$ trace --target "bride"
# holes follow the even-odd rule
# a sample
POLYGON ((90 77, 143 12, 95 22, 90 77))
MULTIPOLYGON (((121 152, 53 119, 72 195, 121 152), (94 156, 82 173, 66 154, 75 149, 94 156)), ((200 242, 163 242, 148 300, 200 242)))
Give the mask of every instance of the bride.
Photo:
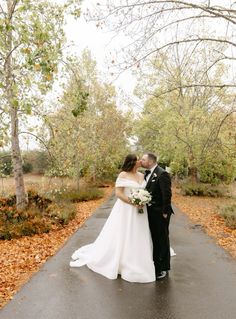
POLYGON ((138 211, 138 207, 132 204, 129 199, 132 189, 145 188, 146 184, 143 174, 136 170, 141 167, 141 161, 133 154, 129 154, 125 159, 121 172, 116 180, 115 189, 117 200, 103 228, 94 243, 82 247, 75 251, 72 256, 73 261, 69 262, 71 267, 79 267, 85 265, 92 270, 110 279, 116 279, 119 273, 124 280, 131 282, 137 282, 144 283, 156 281, 155 271, 152 254, 152 244, 148 221, 147 212, 146 207, 143 207, 144 213, 139 215, 138 211))

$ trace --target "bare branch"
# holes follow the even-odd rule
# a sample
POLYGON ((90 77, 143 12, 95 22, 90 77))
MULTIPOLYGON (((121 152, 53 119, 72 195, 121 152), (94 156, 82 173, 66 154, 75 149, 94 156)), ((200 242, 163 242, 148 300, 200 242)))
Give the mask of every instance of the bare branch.
POLYGON ((206 41, 211 42, 217 42, 229 44, 236 47, 236 43, 229 41, 225 39, 209 38, 199 38, 201 37, 193 39, 178 40, 168 43, 150 52, 144 56, 143 56, 136 61, 133 65, 137 64, 137 62, 141 62, 140 61, 145 59, 149 56, 158 51, 163 50, 163 49, 171 46, 180 44, 184 43, 195 42, 202 42, 206 41))
POLYGON ((30 132, 26 132, 22 131, 23 132, 19 132, 19 136, 21 134, 27 134, 32 136, 39 140, 47 150, 49 155, 50 155, 51 158, 55 160, 55 158, 50 151, 48 147, 44 141, 36 135, 30 132))
POLYGON ((192 146, 185 140, 179 136, 179 133, 176 127, 175 129, 176 133, 175 134, 176 138, 183 142, 186 146, 187 144, 187 146, 189 150, 191 154, 192 152, 192 146))
MULTIPOLYGON (((193 9, 199 9, 214 15, 225 19, 234 24, 236 24, 236 21, 228 17, 224 12, 229 13, 236 13, 236 10, 228 9, 222 7, 222 8, 213 7, 201 5, 196 4, 189 2, 191 3, 184 2, 186 1, 172 0, 166 1, 165 2, 187 5, 188 5, 193 9)), ((163 2, 164 1, 161 1, 159 2, 163 2)), ((158 2, 160 1, 156 1, 158 2)))
POLYGON ((219 62, 225 60, 236 60, 236 57, 233 57, 226 56, 222 57, 218 59, 217 59, 208 67, 204 73, 208 73, 209 70, 215 65, 219 62))
POLYGON ((11 8, 10 14, 8 18, 10 19, 8 20, 11 20, 15 11, 16 5, 18 4, 19 0, 14 0, 14 1, 11 8))
POLYGON ((191 16, 186 18, 178 19, 167 24, 162 27, 155 30, 155 32, 159 32, 173 25, 177 24, 190 20, 206 18, 211 18, 215 19, 219 17, 208 15, 193 15, 195 16, 191 16))
POLYGON ((158 94, 150 94, 152 95, 157 98, 158 98, 163 95, 170 93, 174 91, 186 88, 203 87, 223 89, 224 88, 235 88, 236 86, 236 84, 206 84, 202 83, 204 84, 193 84, 177 86, 168 90, 165 91, 157 95, 158 94))
MULTIPOLYGON (((229 41, 226 36, 221 37, 207 36, 203 35, 198 37, 194 36, 183 39, 178 39, 173 42, 169 41, 160 45, 160 40, 155 41, 159 43, 159 47, 153 48, 151 50, 152 45, 156 45, 154 40, 152 44, 151 41, 157 34, 174 26, 190 21, 205 19, 224 19, 227 23, 227 29, 230 24, 236 25, 236 11, 232 7, 211 6, 210 3, 206 4, 196 3, 192 1, 176 0, 157 0, 155 1, 123 1, 121 5, 116 5, 116 1, 111 1, 110 6, 108 9, 108 14, 104 16, 103 12, 108 8, 104 8, 101 13, 100 18, 96 18, 96 20, 104 20, 106 24, 110 17, 114 15, 115 19, 111 23, 117 26, 112 30, 117 32, 121 31, 125 32, 129 27, 129 34, 132 34, 133 40, 126 48, 133 49, 134 55, 131 59, 129 67, 137 65, 142 61, 161 50, 172 46, 185 43, 204 42, 224 43, 229 46, 236 47, 236 43, 233 39, 229 41), (176 11, 180 11, 184 14, 191 9, 196 14, 185 15, 180 19, 177 14, 175 16, 176 11), (162 17, 166 17, 167 19, 162 20, 162 17), (113 23, 116 18, 119 20, 113 23), (139 33, 140 28, 144 29, 139 33), (143 51, 146 47, 146 52, 143 51)), ((122 67, 122 64, 116 66, 122 67)))
POLYGON ((10 57, 12 54, 22 43, 20 43, 13 47, 12 49, 7 55, 5 58, 4 66, 3 67, 5 71, 6 69, 7 62, 10 57))
MULTIPOLYGON (((205 143, 202 148, 201 152, 201 156, 202 156, 207 147, 213 139, 213 141, 215 141, 219 135, 221 129, 224 123, 228 117, 232 115, 232 114, 236 112, 236 110, 232 110, 224 116, 224 117, 220 122, 217 128, 215 126, 212 130, 205 143)), ((234 101, 235 103, 235 100, 234 101)))
POLYGON ((0 13, 6 16, 6 13, 3 9, 1 3, 0 6, 1 12, 0 13))
MULTIPOLYGON (((123 9, 131 9, 136 7, 140 7, 153 5, 164 4, 181 5, 177 8, 180 8, 181 10, 190 9, 195 9, 204 11, 208 13, 217 17, 220 17, 236 25, 236 21, 232 19, 234 18, 235 20, 235 16, 230 17, 232 16, 229 14, 235 14, 236 10, 224 8, 202 5, 194 3, 176 0, 166 0, 168 1, 161 0, 163 1, 156 0, 158 1, 139 2, 125 5, 117 6, 114 11, 113 10, 110 14, 112 15, 123 9)), ((177 7, 171 7, 171 8, 173 12, 176 8, 177 7)))

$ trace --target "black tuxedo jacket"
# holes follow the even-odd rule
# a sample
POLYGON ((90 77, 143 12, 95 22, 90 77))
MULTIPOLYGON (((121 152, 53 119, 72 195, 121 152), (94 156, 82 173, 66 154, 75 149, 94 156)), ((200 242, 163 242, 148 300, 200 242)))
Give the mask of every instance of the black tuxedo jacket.
POLYGON ((158 214, 166 214, 170 215, 174 213, 171 205, 171 198, 172 194, 171 189, 171 179, 169 173, 167 172, 159 166, 157 166, 154 170, 150 177, 146 186, 146 189, 151 193, 152 197, 152 204, 149 206, 147 206, 148 211, 154 211, 158 214))

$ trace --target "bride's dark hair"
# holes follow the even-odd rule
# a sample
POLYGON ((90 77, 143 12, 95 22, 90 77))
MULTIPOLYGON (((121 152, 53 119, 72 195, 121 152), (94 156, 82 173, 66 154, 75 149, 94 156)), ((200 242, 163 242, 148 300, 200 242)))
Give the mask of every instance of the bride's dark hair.
POLYGON ((134 167, 138 159, 137 155, 133 154, 128 154, 125 159, 123 164, 121 168, 121 170, 127 172, 131 171, 134 167))

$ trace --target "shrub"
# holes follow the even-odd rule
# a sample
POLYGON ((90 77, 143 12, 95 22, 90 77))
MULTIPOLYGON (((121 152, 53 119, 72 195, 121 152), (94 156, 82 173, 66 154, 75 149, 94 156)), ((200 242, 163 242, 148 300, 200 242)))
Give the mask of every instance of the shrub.
POLYGON ((35 174, 44 174, 48 166, 48 156, 47 152, 42 151, 38 150, 30 150, 32 151, 27 151, 23 152, 23 161, 25 164, 23 165, 24 173, 31 172, 32 172, 35 174))
POLYGON ((30 236, 35 234, 46 233, 53 229, 64 226, 65 225, 76 216, 76 208, 73 202, 82 201, 87 201, 92 199, 101 198, 103 195, 103 191, 97 188, 89 188, 80 190, 79 192, 75 190, 69 190, 65 187, 63 191, 56 190, 53 194, 57 196, 57 201, 56 203, 44 196, 40 195, 35 190, 28 190, 28 207, 23 211, 17 211, 16 206, 16 196, 11 196, 7 198, 0 198, 0 239, 4 239, 9 240, 13 238, 18 238, 24 236, 30 236))
POLYGON ((187 162, 186 164, 185 160, 181 160, 177 159, 178 160, 173 160, 170 164, 170 168, 172 176, 173 176, 177 177, 181 179, 185 178, 188 174, 187 162))
POLYGON ((54 203, 49 205, 47 211, 48 216, 49 216, 54 220, 54 224, 56 224, 58 223, 62 225, 65 225, 76 216, 76 209, 74 204, 66 202, 62 202, 58 203, 54 203))
POLYGON ((1 152, 0 155, 0 175, 3 176, 8 176, 12 174, 13 168, 12 164, 11 153, 9 152, 1 152))
POLYGON ((50 203, 52 202, 52 200, 46 197, 39 195, 36 191, 32 190, 28 190, 28 197, 29 205, 34 204, 40 209, 42 210, 47 208, 50 203))
POLYGON ((229 156, 225 156, 225 154, 221 151, 218 153, 214 154, 213 153, 211 157, 207 157, 205 161, 198 167, 200 175, 200 181, 204 183, 210 183, 216 185, 220 184, 222 182, 228 183, 232 182, 233 178, 235 175, 235 167, 233 164, 233 159, 229 156))
POLYGON ((0 198, 0 207, 11 206, 12 206, 16 204, 16 196, 14 195, 12 195, 6 198, 0 198))
POLYGON ((51 229, 51 223, 39 217, 35 216, 34 219, 21 221, 17 223, 13 223, 8 221, 3 225, 0 226, 0 239, 11 240, 9 239, 15 238, 19 238, 23 236, 31 236, 35 234, 46 233, 51 229))
MULTIPOLYGON (((48 204, 52 202, 49 198, 42 196, 39 195, 36 191, 32 190, 28 190, 28 198, 29 206, 33 204, 40 209, 42 209, 47 208, 48 204)), ((9 197, 5 198, 0 198, 0 207, 11 207, 15 205, 16 203, 16 196, 14 195, 10 195, 9 197)))
POLYGON ((7 198, 5 202, 1 201, 0 214, 0 239, 7 239, 16 238, 24 236, 29 236, 35 234, 43 233, 49 231, 51 227, 51 222, 49 218, 45 218, 41 210, 35 205, 29 204, 25 211, 17 211, 16 207, 15 205, 9 206, 7 205, 8 201, 7 198))
MULTIPOLYGON (((70 189, 66 189, 58 190, 54 191, 53 196, 55 199, 63 201, 69 201, 73 202, 88 201, 90 200, 102 198, 104 193, 103 191, 99 189, 94 187, 95 188, 86 188, 78 190, 70 189)), ((52 196, 52 192, 51 194, 48 196, 52 196)))
POLYGON ((57 204, 53 203, 49 204, 46 209, 42 212, 41 209, 31 205, 24 211, 17 211, 15 207, 0 207, 0 239, 7 239, 18 238, 24 236, 30 236, 35 234, 46 233, 51 229, 53 225, 59 226, 68 224, 68 222, 74 218, 76 214, 76 209, 74 204, 62 202, 57 204))
POLYGON ((216 197, 220 197, 224 196, 223 192, 218 188, 214 186, 208 184, 204 184, 196 183, 197 184, 191 183, 181 184, 181 189, 184 195, 193 196, 203 196, 216 197))
POLYGON ((23 163, 23 173, 29 173, 33 171, 33 165, 31 163, 27 162, 25 163, 23 163))
POLYGON ((53 201, 57 201, 61 199, 66 196, 64 194, 68 192, 68 187, 66 186, 62 187, 58 187, 56 184, 55 187, 50 190, 49 190, 44 193, 45 197, 49 198, 53 201))
POLYGON ((108 179, 108 178, 106 179, 99 180, 93 181, 89 181, 89 186, 90 184, 89 188, 106 188, 113 184, 114 180, 113 178, 108 179))
POLYGON ((225 220, 225 225, 233 229, 236 229, 236 204, 234 204, 230 206, 221 207, 219 213, 225 220))

